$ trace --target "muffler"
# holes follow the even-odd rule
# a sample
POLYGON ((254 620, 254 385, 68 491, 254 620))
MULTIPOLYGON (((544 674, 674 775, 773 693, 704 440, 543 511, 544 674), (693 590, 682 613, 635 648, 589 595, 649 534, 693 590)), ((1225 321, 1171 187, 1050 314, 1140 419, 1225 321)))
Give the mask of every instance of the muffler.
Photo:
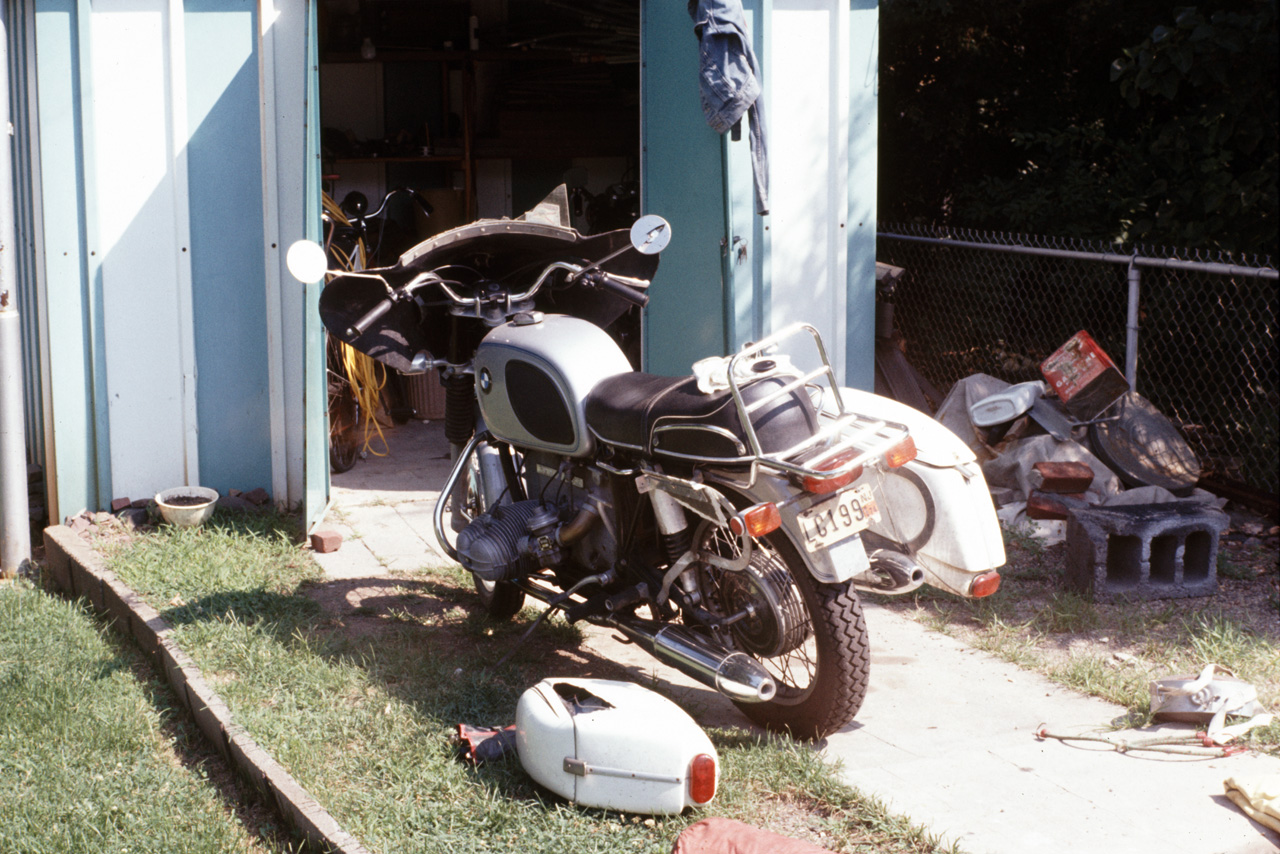
POLYGON ((854 586, 860 590, 893 595, 900 595, 912 592, 924 584, 925 576, 923 568, 907 555, 887 549, 878 549, 869 553, 870 568, 852 579, 854 586))
POLYGON ((727 652, 717 649, 704 639, 684 626, 641 620, 615 620, 608 623, 657 658, 737 702, 769 702, 777 692, 776 682, 757 661, 741 652, 727 652))

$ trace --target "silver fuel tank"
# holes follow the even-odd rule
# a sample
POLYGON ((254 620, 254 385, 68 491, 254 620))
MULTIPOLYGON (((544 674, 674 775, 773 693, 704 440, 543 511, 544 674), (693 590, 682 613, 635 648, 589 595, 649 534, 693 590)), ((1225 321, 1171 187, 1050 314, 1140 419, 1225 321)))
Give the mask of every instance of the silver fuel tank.
POLYGON ((588 457, 594 450, 594 439, 586 428, 584 408, 587 395, 602 379, 633 370, 620 348, 603 330, 588 322, 569 316, 528 312, 490 331, 477 348, 474 362, 479 406, 486 426, 495 437, 516 446, 550 451, 573 457, 588 457))

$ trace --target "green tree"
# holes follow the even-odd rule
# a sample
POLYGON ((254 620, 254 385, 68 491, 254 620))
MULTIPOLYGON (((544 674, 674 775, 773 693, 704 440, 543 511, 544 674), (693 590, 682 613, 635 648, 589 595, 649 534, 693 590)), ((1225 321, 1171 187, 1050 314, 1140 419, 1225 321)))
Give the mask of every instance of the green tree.
POLYGON ((881 218, 1120 240, 1136 240, 1270 252, 1276 241, 1276 0, 1239 0, 1208 13, 1142 0, 1117 5, 1096 0, 1025 0, 987 4, 952 3, 945 0, 883 0, 881 51, 881 218))

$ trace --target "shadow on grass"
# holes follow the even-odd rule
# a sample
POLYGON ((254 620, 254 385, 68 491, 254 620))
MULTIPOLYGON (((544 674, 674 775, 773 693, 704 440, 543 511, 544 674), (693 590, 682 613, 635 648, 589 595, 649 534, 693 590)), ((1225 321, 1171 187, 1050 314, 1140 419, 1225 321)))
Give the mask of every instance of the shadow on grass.
MULTIPOLYGON (((224 589, 164 608, 160 615, 178 631, 178 643, 235 645, 249 631, 268 647, 277 647, 304 658, 314 656, 329 668, 355 667, 365 674, 369 684, 411 710, 415 729, 435 740, 433 751, 455 752, 452 737, 459 723, 496 727, 513 723, 518 698, 531 685, 547 677, 603 678, 635 682, 670 696, 697 718, 699 707, 723 709, 729 703, 713 691, 671 685, 655 675, 658 664, 646 656, 642 663, 624 663, 605 657, 586 645, 581 630, 553 617, 525 636, 537 613, 529 607, 511 622, 493 622, 483 611, 472 588, 462 585, 445 570, 443 574, 364 578, 318 582, 306 579, 290 593, 262 589, 224 589)), ((551 805, 567 803, 535 785, 514 756, 465 770, 467 775, 502 799, 551 805)), ((730 743, 740 747, 762 737, 753 733, 733 736, 730 743)), ((337 707, 349 701, 341 690, 329 697, 337 707)), ((212 665, 212 669, 240 672, 241 664, 212 665)), ((204 668, 209 657, 195 655, 204 668)))

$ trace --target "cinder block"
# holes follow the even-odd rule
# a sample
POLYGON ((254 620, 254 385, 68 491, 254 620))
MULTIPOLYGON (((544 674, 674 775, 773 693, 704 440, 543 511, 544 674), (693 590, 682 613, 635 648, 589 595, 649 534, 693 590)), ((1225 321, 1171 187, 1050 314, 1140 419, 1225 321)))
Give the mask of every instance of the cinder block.
POLYGON ((1228 516, 1221 511, 1190 500, 1158 504, 1075 508, 1067 524, 1067 583, 1073 589, 1090 594, 1096 602, 1107 602, 1209 596, 1217 591, 1216 560, 1220 534, 1229 526, 1228 516))

